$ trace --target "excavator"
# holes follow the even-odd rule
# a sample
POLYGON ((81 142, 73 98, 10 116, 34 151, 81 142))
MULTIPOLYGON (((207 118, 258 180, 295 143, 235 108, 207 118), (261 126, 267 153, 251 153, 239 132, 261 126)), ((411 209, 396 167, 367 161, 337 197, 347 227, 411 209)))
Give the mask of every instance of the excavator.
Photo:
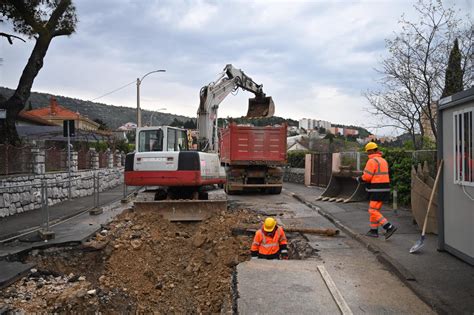
POLYGON ((262 85, 257 84, 241 70, 228 64, 216 80, 200 89, 200 102, 197 114, 198 130, 198 151, 193 151, 189 149, 188 135, 186 130, 169 126, 161 126, 137 128, 136 133, 136 148, 135 152, 127 154, 124 174, 125 184, 131 186, 145 186, 145 190, 138 195, 134 205, 135 210, 149 208, 159 211, 163 217, 171 221, 199 221, 205 219, 214 212, 226 209, 226 200, 210 200, 206 188, 213 185, 220 185, 225 183, 225 171, 221 165, 218 153, 218 142, 217 113, 220 103, 232 92, 240 88, 253 93, 256 97, 250 99, 246 118, 271 117, 274 113, 274 104, 272 98, 266 96, 262 89, 262 85))

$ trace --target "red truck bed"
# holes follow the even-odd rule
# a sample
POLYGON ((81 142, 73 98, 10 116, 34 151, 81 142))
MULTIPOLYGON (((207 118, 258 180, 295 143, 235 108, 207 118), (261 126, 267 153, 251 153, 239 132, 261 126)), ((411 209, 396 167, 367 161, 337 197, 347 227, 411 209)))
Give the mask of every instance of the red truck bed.
POLYGON ((234 123, 221 131, 220 144, 220 154, 221 162, 230 165, 282 165, 286 164, 286 153, 287 147, 286 143, 287 128, 286 124, 279 127, 261 127, 239 126, 234 123))

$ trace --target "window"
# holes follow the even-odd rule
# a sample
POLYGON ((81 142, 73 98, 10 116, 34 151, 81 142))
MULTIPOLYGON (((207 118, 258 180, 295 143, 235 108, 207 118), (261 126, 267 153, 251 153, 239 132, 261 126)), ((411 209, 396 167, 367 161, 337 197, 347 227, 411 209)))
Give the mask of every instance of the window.
POLYGON ((183 130, 178 130, 177 133, 177 138, 178 150, 181 151, 187 151, 188 149, 188 143, 187 132, 183 130))
POLYGON ((473 129, 473 120, 474 106, 463 110, 454 112, 453 118, 454 118, 453 126, 454 130, 453 134, 454 138, 453 145, 454 143, 454 182, 458 184, 474 186, 474 151, 473 140, 474 136, 473 129))
POLYGON ((176 140, 176 130, 171 128, 168 128, 167 131, 167 151, 177 151, 176 140))
POLYGON ((156 130, 146 130, 140 131, 139 136, 139 145, 138 152, 164 151, 163 150, 163 131, 160 129, 156 130))

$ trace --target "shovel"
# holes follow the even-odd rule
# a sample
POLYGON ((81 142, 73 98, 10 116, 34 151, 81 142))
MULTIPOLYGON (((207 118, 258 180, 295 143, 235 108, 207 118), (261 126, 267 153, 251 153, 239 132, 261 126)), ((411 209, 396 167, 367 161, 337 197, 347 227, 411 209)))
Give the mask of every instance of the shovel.
POLYGON ((437 186, 441 172, 442 167, 443 163, 443 160, 441 160, 438 169, 433 188, 431 192, 427 210, 424 221, 421 237, 411 248, 409 252, 411 253, 415 253, 416 252, 424 246, 425 233, 427 225, 428 218, 432 203, 433 199, 437 186))

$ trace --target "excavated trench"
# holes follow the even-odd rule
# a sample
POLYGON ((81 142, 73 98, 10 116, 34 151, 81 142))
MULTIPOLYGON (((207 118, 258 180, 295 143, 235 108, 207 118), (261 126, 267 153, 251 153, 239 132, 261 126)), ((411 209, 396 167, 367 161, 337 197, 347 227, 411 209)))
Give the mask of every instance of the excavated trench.
POLYGON ((0 304, 4 304, 11 310, 32 312, 97 312, 112 314, 127 312, 193 313, 232 313, 232 287, 234 267, 239 263, 249 259, 249 248, 253 238, 245 235, 233 236, 230 229, 236 224, 257 224, 255 213, 237 210, 218 213, 205 222, 195 223, 173 223, 163 220, 152 211, 135 211, 127 210, 83 245, 32 251, 22 261, 36 263, 37 267, 26 277, 0 292, 0 304))
MULTIPOLYGON (((36 263, 36 268, 26 277, 0 292, 0 302, 12 311, 39 312, 100 312, 106 314, 130 312, 191 313, 237 313, 236 265, 249 259, 249 250, 253 235, 232 233, 232 228, 237 225, 258 225, 261 221, 261 216, 252 211, 235 209, 215 215, 205 222, 195 223, 173 223, 163 220, 152 211, 137 211, 127 210, 83 245, 34 250, 22 257, 23 261, 36 263)), ((288 233, 290 259, 318 258, 317 250, 312 249, 305 238, 299 233, 288 233)))

